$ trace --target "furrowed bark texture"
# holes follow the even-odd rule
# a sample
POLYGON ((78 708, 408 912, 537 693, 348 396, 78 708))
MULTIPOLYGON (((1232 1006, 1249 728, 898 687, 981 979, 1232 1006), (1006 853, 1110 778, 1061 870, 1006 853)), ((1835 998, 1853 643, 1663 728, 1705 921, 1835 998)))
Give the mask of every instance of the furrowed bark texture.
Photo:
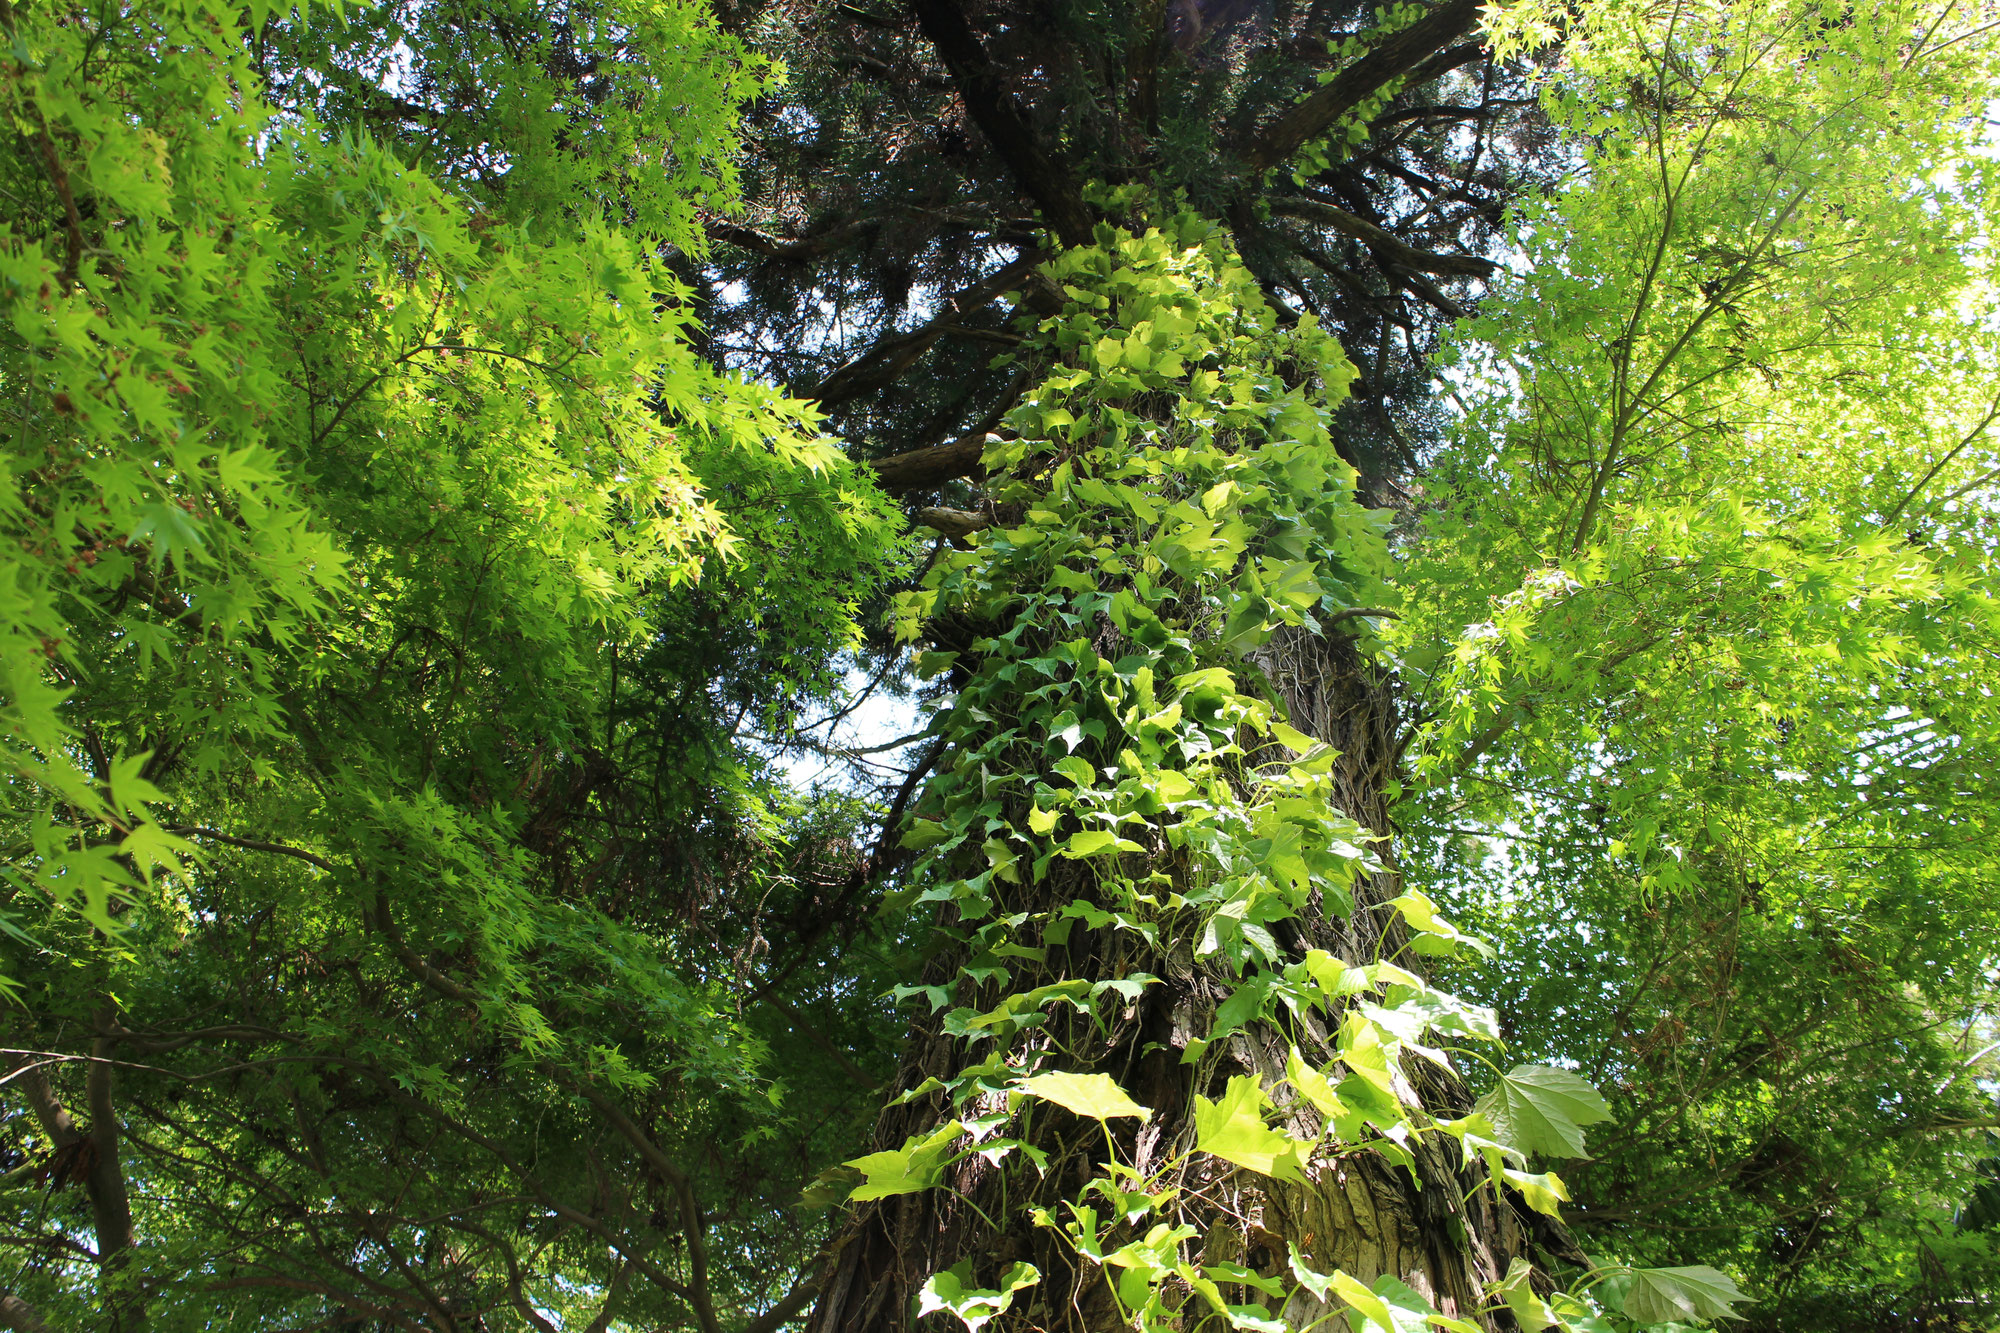
MULTIPOLYGON (((1423 1137, 1413 1140, 1420 1179, 1371 1151, 1312 1161, 1308 1186, 1284 1184, 1197 1153, 1171 1220, 1195 1225, 1200 1263, 1239 1262, 1268 1275, 1284 1274, 1290 1242, 1321 1272, 1339 1268, 1365 1282, 1393 1273, 1448 1313, 1473 1319, 1481 1287, 1501 1276, 1529 1241, 1513 1208, 1496 1206, 1490 1189, 1423 1137)), ((970 1256, 977 1279, 989 1283, 1013 1260, 1032 1261, 1044 1276, 994 1327, 1108 1330, 1123 1326, 1099 1270, 1027 1218, 1034 1204, 1055 1209, 1084 1185, 1104 1147, 1098 1123, 1052 1111, 1037 1116, 1031 1138, 1050 1156, 1046 1178, 1016 1169, 1005 1178, 976 1155, 956 1165, 946 1188, 861 1205, 840 1242, 810 1324, 812 1333, 885 1333, 914 1325, 917 1291, 929 1276, 970 1256), (980 1214, 1007 1228, 996 1235, 980 1214)), ((1258 1072, 1268 1084, 1281 1080, 1292 1041, 1320 1065, 1331 1060, 1338 1017, 1320 1015, 1289 1034, 1264 1025, 1214 1043, 1193 1065, 1181 1061, 1188 1039, 1205 1035, 1225 990, 1194 958, 1192 939, 1163 939, 1157 953, 1131 932, 1079 930, 1071 934, 1060 970, 1068 976, 1115 977, 1146 970, 1160 977, 1106 1034, 1060 1006, 1051 1016, 1071 1050, 1095 1053, 1089 1069, 1110 1074, 1155 1115, 1142 1128, 1130 1119, 1111 1121, 1121 1156, 1145 1172, 1193 1143, 1192 1095, 1217 1096, 1231 1075, 1258 1072)), ((1254 659, 1284 700, 1294 725, 1338 749, 1339 798, 1347 813, 1375 831, 1391 827, 1383 789, 1398 767, 1400 726, 1390 685, 1345 636, 1292 632, 1273 639, 1254 659)), ((1393 871, 1356 882, 1356 910, 1346 920, 1319 913, 1287 923, 1279 941, 1296 956, 1317 946, 1358 964, 1394 953, 1402 941, 1400 916, 1370 909, 1398 892, 1393 871), (1394 923, 1392 938, 1379 935, 1385 917, 1394 923)), ((929 1077, 949 1078, 984 1052, 943 1034, 936 1018, 917 1022, 895 1085, 908 1090, 929 1077)), ((948 1117, 940 1094, 882 1112, 873 1146, 891 1150, 948 1117)), ((1403 1068, 1425 1105, 1453 1114, 1471 1101, 1461 1083, 1426 1060, 1410 1057, 1403 1068)), ((1061 862, 1035 891, 1048 909, 1091 891, 1074 862, 1061 862)), ((949 952, 932 960, 925 983, 953 987, 962 958, 949 952)), ((1316 1111, 1301 1102, 1285 1108, 1298 1129, 1317 1130, 1316 1111)), ((1301 1326, 1319 1315, 1294 1304, 1289 1313, 1301 1326)))

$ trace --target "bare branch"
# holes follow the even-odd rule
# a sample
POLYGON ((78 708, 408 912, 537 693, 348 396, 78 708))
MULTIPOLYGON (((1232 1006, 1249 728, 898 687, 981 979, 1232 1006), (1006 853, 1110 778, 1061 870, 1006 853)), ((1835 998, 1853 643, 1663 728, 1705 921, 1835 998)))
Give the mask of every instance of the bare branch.
POLYGON ((201 838, 248 850, 260 851, 289 857, 304 861, 330 873, 337 869, 335 864, 315 854, 288 845, 243 838, 198 826, 170 826, 166 831, 177 836, 201 838))
POLYGON ((917 522, 942 534, 962 547, 971 534, 989 527, 992 521, 984 514, 951 508, 932 507, 919 510, 916 516, 917 522))
POLYGON ((1285 197, 1271 200, 1271 209, 1275 213, 1325 225, 1361 241, 1381 263, 1444 276, 1465 276, 1486 279, 1499 267, 1493 261, 1469 255, 1445 255, 1412 247, 1375 223, 1335 206, 1303 198, 1285 197))
POLYGON ((884 338, 830 374, 814 394, 823 409, 831 410, 889 384, 944 335, 959 330, 962 317, 988 305, 1003 292, 1024 281, 1048 255, 1035 249, 947 299, 940 314, 913 331, 884 338))
POLYGON ((722 219, 712 219, 705 224, 708 238, 766 257, 789 262, 805 261, 823 256, 879 230, 882 224, 881 218, 868 218, 836 225, 803 237, 790 239, 771 235, 747 226, 722 219))
POLYGON ((902 492, 929 488, 948 480, 978 475, 982 469, 981 459, 989 436, 986 432, 972 432, 944 445, 906 452, 875 461, 871 464, 883 489, 892 492, 902 492))
MULTIPOLYGON (((1479 22, 1480 0, 1449 0, 1418 22, 1395 33, 1344 69, 1330 82, 1280 115, 1241 151, 1251 170, 1260 172, 1289 159, 1304 144, 1322 134, 1380 89, 1399 78, 1421 74, 1434 78, 1442 69, 1431 72, 1440 49, 1473 31, 1479 22)), ((1478 53, 1474 46, 1464 58, 1471 59, 1478 53)))

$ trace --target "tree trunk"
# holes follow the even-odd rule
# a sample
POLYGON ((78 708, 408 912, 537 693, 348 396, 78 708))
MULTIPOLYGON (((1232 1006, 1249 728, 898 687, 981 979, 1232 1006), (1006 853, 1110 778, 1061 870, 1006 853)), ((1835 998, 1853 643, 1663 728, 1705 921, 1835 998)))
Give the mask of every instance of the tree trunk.
POLYGON ((0 1328, 11 1330, 15 1333, 48 1333, 48 1326, 35 1309, 24 1301, 14 1295, 0 1295, 0 1328))
MULTIPOLYGON (((1315 1071, 1343 1059, 1342 1021, 1353 1000, 1265 1006, 1248 1025, 1217 1029, 1219 1010, 1252 983, 1272 994, 1317 949, 1354 967, 1403 956, 1406 931, 1386 840, 1373 844, 1378 866, 1345 882, 1316 870, 1286 909, 1236 917, 1246 937, 1268 924, 1254 951, 1217 951, 1210 905, 1287 792, 1305 790, 1380 837, 1391 828, 1386 791, 1398 772, 1402 732, 1392 682, 1332 616, 1322 629, 1320 588, 1274 609, 1280 575, 1364 567, 1379 536, 1352 501, 1354 473, 1336 458, 1327 424, 1348 372, 1339 352, 1259 311, 1261 300, 1209 234, 1186 224, 1178 243, 1203 240, 1208 251, 1120 241, 1108 259, 1070 255, 1058 277, 1115 294, 1065 318, 1058 372, 1012 416, 1024 440, 995 446, 987 457, 999 521, 970 551, 943 560, 926 631, 934 644, 953 653, 959 695, 946 728, 961 758, 942 767, 918 813, 950 840, 917 870, 947 939, 921 978, 942 1003, 915 1025, 875 1147, 893 1154, 955 1119, 991 1117, 1046 1156, 1045 1169, 1024 1164, 1025 1151, 953 1160, 935 1186, 859 1204, 822 1285, 812 1333, 907 1328, 927 1278, 970 1260, 964 1286, 992 1288, 1010 1264, 1031 1262, 1038 1273, 996 1327, 1069 1329, 1127 1326, 1106 1273, 1059 1229, 1099 1172, 1106 1142, 1141 1177, 1167 1171, 1179 1192, 1134 1226, 1108 1226, 1103 1251, 1161 1222, 1193 1228, 1177 1252, 1195 1267, 1238 1264, 1289 1286, 1292 1249, 1318 1273, 1398 1279, 1431 1301, 1440 1313, 1478 1321, 1483 1290, 1527 1247, 1523 1220, 1443 1132, 1408 1133, 1401 1162, 1363 1135, 1319 1143, 1325 1117, 1286 1080, 1294 1046, 1315 1071), (1218 1102, 1233 1078, 1254 1074, 1272 1098, 1282 1129, 1312 1145, 1303 1175, 1288 1182, 1194 1151, 1198 1096, 1218 1102), (1101 1123, 1037 1103, 1022 1117, 1005 1090, 1028 1070, 1107 1075, 1153 1115, 1101 1123), (1173 312, 1204 311, 1177 350, 1187 364, 1218 367, 1213 392, 1100 369, 1154 321, 1188 321, 1173 312), (1147 801, 1143 789, 1179 790, 1183 769, 1227 780, 1205 789, 1244 816, 1230 848, 1187 832, 1208 817, 1147 801), (1086 855, 1055 831, 1101 773, 1140 774, 1119 788, 1125 814, 1101 803, 1075 818, 1110 819, 1122 850, 1086 855), (1037 984, 1092 983, 1092 1004, 1047 1002, 1019 1023, 981 1025, 1037 984), (1205 674, 1232 681, 1247 719, 1204 732, 1194 684, 1205 674), (1297 788, 1312 756, 1261 739, 1259 708, 1339 752, 1297 788), (1145 973, 1118 1001, 1098 1003, 1104 987, 1145 973), (1188 564, 1188 550, 1230 545, 1228 557, 1188 564), (1033 875, 1008 861, 1026 843, 1039 853, 1033 875), (1056 423, 1059 439, 1029 441, 1038 423, 1056 423), (983 1083, 961 1073, 988 1060, 983 1083)), ((1393 1106, 1420 1106, 1454 1118, 1471 1100, 1455 1075, 1418 1055, 1385 1073, 1393 1106)), ((1284 1314, 1302 1328, 1329 1308, 1295 1292, 1284 1314)), ((1252 1283, 1222 1281, 1231 1303, 1256 1299, 1252 1283)))
MULTIPOLYGON (((1480 1173, 1466 1171, 1430 1137, 1415 1140, 1417 1175, 1371 1152, 1313 1165, 1308 1185, 1288 1184, 1222 1163, 1180 1214, 1201 1231, 1201 1263, 1239 1262, 1268 1275, 1283 1272, 1292 1243, 1322 1272, 1337 1268, 1368 1284, 1384 1274, 1400 1277, 1446 1313, 1466 1317, 1480 1305, 1479 1292, 1527 1248, 1521 1218, 1496 1204, 1480 1173)), ((1044 1143, 1053 1164, 1068 1150, 1077 1173, 1055 1169, 1031 1200, 1004 1197, 1000 1173, 977 1155, 962 1160, 947 1190, 904 1195, 861 1206, 845 1233, 811 1325, 812 1333, 854 1333, 911 1328, 918 1289, 929 1276, 969 1257, 985 1282, 1014 1259, 1029 1259, 1044 1275, 1037 1299, 1020 1312, 1032 1326, 1098 1330, 1120 1326, 1097 1275, 1027 1217, 1032 1206, 1052 1207, 1082 1185, 1090 1157, 1075 1150, 1098 1131, 1089 1122, 1072 1122, 1069 1136, 1044 1143), (987 1226, 988 1217, 1009 1223, 1001 1233, 987 1226)), ((1189 1135, 1193 1093, 1215 1097, 1231 1075, 1256 1071, 1272 1082, 1283 1076, 1290 1039, 1266 1023, 1232 1035, 1225 1052, 1185 1065, 1180 1054, 1221 997, 1191 963, 1191 940, 1181 939, 1151 958, 1132 957, 1129 943, 1079 931, 1071 937, 1079 976, 1120 964, 1162 975, 1168 984, 1149 989, 1111 1039, 1096 1041, 1096 1069, 1110 1072, 1156 1116, 1138 1132, 1122 1131, 1141 1170, 1189 1135)), ((1384 788, 1397 771, 1400 737, 1393 685, 1344 638, 1294 633, 1275 640, 1257 661, 1285 703, 1293 725, 1342 752, 1335 769, 1343 810, 1372 830, 1391 827, 1384 788)), ((1394 871, 1357 883, 1355 913, 1300 922, 1292 954, 1317 946, 1356 965, 1396 950, 1405 931, 1394 914, 1386 941, 1376 928, 1386 917, 1369 909, 1397 893, 1394 871)), ((978 1057, 931 1017, 917 1022, 894 1086, 903 1091, 949 1076, 978 1057)), ((1427 1107, 1450 1115, 1470 1106, 1463 1084, 1432 1063, 1407 1057, 1403 1070, 1427 1107)), ((891 1150, 939 1121, 938 1096, 884 1110, 875 1135, 875 1147, 891 1150)), ((925 983, 949 986, 965 957, 946 953, 932 962, 925 983)), ((1299 1327, 1325 1312, 1295 1307, 1287 1313, 1299 1327)), ((1074 885, 1051 880, 1050 900, 1065 899, 1074 885)), ((1318 1114, 1300 1102, 1287 1110, 1306 1123, 1318 1114)), ((1073 1036, 1092 1037, 1085 1019, 1073 1036)))

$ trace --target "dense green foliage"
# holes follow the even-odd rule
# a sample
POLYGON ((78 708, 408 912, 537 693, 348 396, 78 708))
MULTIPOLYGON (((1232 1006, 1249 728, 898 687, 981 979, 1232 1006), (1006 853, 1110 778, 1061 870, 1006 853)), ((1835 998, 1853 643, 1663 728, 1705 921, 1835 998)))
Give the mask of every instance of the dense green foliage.
POLYGON ((481 1329, 1081 1328, 1620 1332, 1746 1317, 1765 1329, 1990 1328, 2000 1317, 1996 850, 1996 352, 1986 115, 2000 76, 1990 13, 1946 3, 1543 3, 1426 6, 909 3, 906 10, 653 1, 303 6, 0 2, 10 135, 0 147, 0 529, 0 1328, 481 1329), (799 789, 785 752, 842 757, 858 662, 928 708, 885 779, 799 789))
MULTIPOLYGON (((617 72, 633 123, 592 125, 621 180, 558 149, 561 128, 509 112, 507 190, 487 190, 443 142, 436 170, 323 105, 268 100, 252 47, 283 43, 300 71, 335 67, 343 46, 397 41, 320 13, 249 40, 232 8, 192 4, 15 18, 9 108, 24 131, 9 159, 7 392, 8 1046, 87 1052, 90 1075, 18 1056, 37 1157, 11 1178, 26 1221, 96 1233, 95 1253, 55 1239, 31 1253, 17 1291, 59 1325, 82 1326, 93 1303, 127 1325, 276 1327, 343 1309, 570 1307, 576 1282, 618 1286, 696 1201, 695 1184, 645 1185, 636 1164, 653 1140, 704 1144, 699 1188, 737 1172, 761 1181, 717 1281, 758 1301, 758 1273, 798 1254, 775 1211, 798 1184, 790 1107, 756 1019, 728 1003, 729 959, 703 955, 689 929, 719 873, 781 911, 790 892, 785 836, 841 836, 851 813, 804 810, 731 750, 722 705, 778 710, 835 682, 856 606, 900 552, 880 502, 794 401, 705 365, 689 347, 680 285, 649 256, 661 239, 694 246, 693 205, 729 191, 732 117, 760 68, 693 8, 648 6, 639 59, 617 72), (622 1182, 595 1208, 574 1205, 573 1180, 594 1169, 622 1182), (585 1129, 629 1108, 633 1133, 613 1145, 585 1129), (122 1133, 103 1112, 115 1077, 122 1133), (681 112, 670 134, 646 99, 681 112), (41 1194, 109 1167, 105 1182, 41 1194)), ((495 40, 481 76, 528 104, 549 100, 495 40)), ((805 1088, 824 1075, 790 1053, 805 1088)))
POLYGON ((1946 36, 1891 44, 1887 17, 1826 32, 1809 10, 1748 7, 1724 15, 1684 12, 1671 32, 1570 43, 1555 114, 1596 147, 1572 184, 1522 215, 1523 268, 1455 338, 1469 401, 1464 439, 1429 474, 1437 496, 1404 584, 1427 592, 1400 639, 1439 716, 1411 823, 1504 961, 1462 983, 1498 1004, 1512 1036, 1536 1054, 1574 1061, 1610 1095, 1619 1125, 1573 1178, 1592 1230, 1633 1253, 1667 1257, 1697 1246, 1783 1300, 1803 1327, 1919 1317, 1925 1287, 1942 1304, 1998 1289, 1995 1252, 1948 1224, 1984 1143, 1963 1131, 1993 1119, 1993 939, 2000 938, 1993 814, 1981 781, 1995 760, 1992 451, 1992 292, 1984 258, 1992 162, 1977 149, 1985 127, 1935 90, 1992 86, 1992 54, 1946 36))

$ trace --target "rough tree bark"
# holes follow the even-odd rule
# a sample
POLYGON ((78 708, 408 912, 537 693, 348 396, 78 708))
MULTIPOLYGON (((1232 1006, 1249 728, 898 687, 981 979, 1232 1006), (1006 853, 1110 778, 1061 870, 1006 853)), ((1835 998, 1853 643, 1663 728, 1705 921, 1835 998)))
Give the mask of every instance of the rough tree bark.
MULTIPOLYGON (((1322 1270, 1341 1269, 1366 1283, 1385 1273, 1402 1279, 1446 1313, 1471 1318, 1483 1286, 1495 1280, 1548 1229, 1505 1207, 1432 1138, 1413 1139, 1416 1173, 1369 1152, 1318 1165, 1303 1188, 1225 1165, 1201 1181, 1204 1203, 1182 1213, 1202 1229, 1201 1263, 1239 1262, 1268 1275, 1282 1272, 1290 1243, 1322 1270)), ((1031 1202, 1051 1207, 1076 1191, 1089 1172, 1097 1125, 1070 1120, 1063 1135, 1042 1141, 1053 1165, 1034 1201, 1002 1197, 999 1175, 980 1156, 966 1157, 945 1189, 863 1204, 840 1239, 809 1327, 816 1333, 909 1329, 918 1289, 928 1276, 970 1256, 983 1276, 1017 1258, 1031 1261, 1045 1275, 1035 1303, 1000 1318, 1019 1327, 1101 1330, 1121 1326, 1098 1275, 1027 1218, 1031 1202), (1002 1235, 987 1227, 987 1217, 1014 1220, 1002 1235)), ((1069 939, 1075 975, 1152 971, 1167 983, 1147 990, 1110 1037, 1095 1041, 1097 1064, 1157 1114, 1142 1128, 1116 1131, 1141 1171, 1190 1141, 1192 1094, 1216 1096, 1232 1074, 1258 1072, 1270 1083, 1282 1079, 1290 1038, 1264 1024, 1234 1035, 1191 1066, 1180 1059, 1190 1037, 1204 1032, 1221 995, 1193 964, 1191 939, 1165 940, 1153 954, 1127 934, 1076 931, 1069 939)), ((1340 750, 1336 781, 1344 811, 1374 831, 1392 828, 1384 790, 1398 768, 1402 734, 1392 681, 1345 636, 1292 632, 1265 646, 1254 658, 1299 728, 1340 750)), ((1397 915, 1369 910, 1398 892, 1393 869, 1357 883, 1352 916, 1301 918, 1287 944, 1296 955, 1316 946, 1358 965, 1398 949, 1403 928, 1397 915)), ((900 1090, 948 1077, 976 1057, 934 1018, 917 1022, 894 1085, 900 1090)), ((1403 1073, 1426 1107, 1452 1114, 1471 1104, 1463 1085, 1427 1060, 1406 1057, 1403 1073)), ((941 1104, 935 1095, 883 1111, 873 1146, 890 1150, 937 1123, 941 1104)), ((932 960, 925 983, 951 986, 964 957, 948 952, 932 960)), ((1051 905, 1067 900, 1079 885, 1053 874, 1043 889, 1051 905)), ((1317 1060, 1330 1060, 1331 1021, 1314 1027, 1317 1060)), ((1316 1113, 1301 1102, 1286 1109, 1310 1133, 1316 1113)), ((1321 1314, 1293 1308, 1301 1324, 1321 1314)), ((1077 1042, 1092 1040, 1078 1019, 1077 1042)))

